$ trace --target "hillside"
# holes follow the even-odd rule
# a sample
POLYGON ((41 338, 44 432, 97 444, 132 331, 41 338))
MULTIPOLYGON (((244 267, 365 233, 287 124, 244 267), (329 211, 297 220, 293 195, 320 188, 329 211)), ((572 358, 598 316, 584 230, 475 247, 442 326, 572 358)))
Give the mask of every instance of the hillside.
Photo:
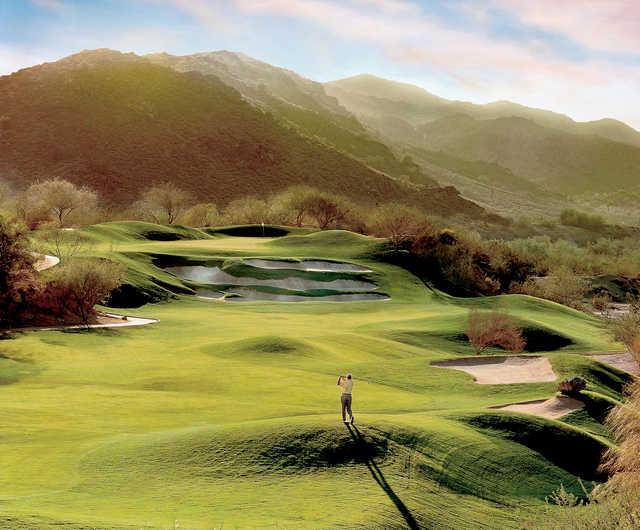
POLYGON ((239 93, 214 77, 193 73, 181 73, 130 54, 100 50, 78 54, 56 62, 23 70, 0 79, 0 107, 2 111, 0 141, 0 172, 22 185, 44 176, 59 176, 93 187, 115 204, 129 203, 150 183, 169 180, 194 193, 202 200, 211 200, 223 204, 239 196, 272 193, 292 184, 305 183, 330 191, 342 193, 357 201, 369 204, 393 200, 418 205, 437 212, 461 211, 476 215, 483 213, 479 207, 462 199, 453 188, 428 189, 392 178, 314 139, 307 137, 244 100, 239 93))
POLYGON ((156 64, 167 66, 181 72, 198 72, 205 75, 214 75, 223 82, 239 91, 247 101, 270 112, 283 123, 296 129, 300 134, 320 141, 365 163, 374 168, 399 178, 406 178, 425 185, 436 186, 436 181, 410 160, 400 157, 367 129, 333 97, 328 96, 322 84, 305 78, 292 71, 271 65, 239 53, 220 51, 182 56, 176 56, 164 53, 147 55, 146 58, 156 64))
MULTIPOLYGON (((468 171, 459 173, 460 159, 468 163, 493 164, 495 170, 492 177, 508 187, 511 194, 516 194, 518 203, 530 203, 535 211, 536 194, 532 194, 532 186, 551 194, 590 195, 608 190, 613 186, 628 190, 635 190, 640 182, 640 133, 623 123, 608 119, 580 123, 560 114, 507 102, 498 102, 482 105, 447 100, 437 97, 418 87, 364 75, 325 84, 327 93, 334 96, 364 123, 400 148, 410 152, 416 161, 440 182, 461 186, 467 196, 497 209, 510 205, 501 198, 487 201, 487 194, 481 187, 487 179, 468 171), (514 176, 510 183, 505 177, 510 174, 514 176)), ((559 205, 563 197, 557 196, 552 200, 559 205)))
POLYGON ((324 84, 327 94, 335 97, 344 107, 366 120, 395 119, 405 121, 411 125, 421 124, 441 117, 465 114, 478 119, 491 119, 505 117, 515 117, 524 118, 542 126, 575 134, 588 135, 596 135, 602 138, 640 147, 640 132, 620 121, 607 118, 593 121, 578 122, 562 114, 542 109, 533 108, 509 101, 498 101, 486 104, 476 104, 468 102, 449 100, 436 96, 417 86, 364 74, 324 84))

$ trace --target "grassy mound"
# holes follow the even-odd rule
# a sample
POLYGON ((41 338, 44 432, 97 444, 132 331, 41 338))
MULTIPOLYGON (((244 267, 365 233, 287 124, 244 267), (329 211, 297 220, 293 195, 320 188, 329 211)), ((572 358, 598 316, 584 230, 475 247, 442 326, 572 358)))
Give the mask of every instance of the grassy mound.
POLYGON ((538 452, 551 462, 573 474, 587 480, 603 480, 607 478, 606 474, 599 469, 603 454, 610 447, 602 440, 597 438, 582 430, 541 418, 508 414, 486 413, 469 417, 466 420, 470 425, 488 430, 505 439, 512 440, 538 452))

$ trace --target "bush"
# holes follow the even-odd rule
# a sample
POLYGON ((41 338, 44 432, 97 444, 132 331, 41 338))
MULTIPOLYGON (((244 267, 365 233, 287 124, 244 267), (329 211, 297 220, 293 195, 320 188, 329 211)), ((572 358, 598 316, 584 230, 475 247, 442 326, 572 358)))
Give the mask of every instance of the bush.
POLYGON ((581 377, 576 376, 571 378, 565 379, 559 383, 558 387, 558 391, 564 395, 570 396, 574 396, 579 395, 582 391, 586 389, 587 385, 587 381, 581 377))
POLYGON ((522 330, 515 326, 507 312, 499 311, 482 312, 474 309, 470 311, 467 325, 466 334, 477 355, 478 355, 491 346, 499 346, 511 352, 522 352, 526 344, 522 334, 522 330))
POLYGON ((640 362, 640 308, 635 304, 631 304, 629 312, 617 318, 609 320, 609 327, 614 339, 624 344, 628 351, 632 353, 640 362))
POLYGON ((572 209, 564 209, 560 214, 560 223, 567 226, 572 226, 594 231, 602 231, 606 226, 604 219, 601 216, 589 214, 572 209))
POLYGON ((94 306, 104 301, 114 290, 120 286, 125 267, 106 260, 96 259, 77 259, 52 269, 47 283, 39 294, 36 304, 40 310, 47 310, 58 317, 62 322, 89 324, 96 315, 94 306))

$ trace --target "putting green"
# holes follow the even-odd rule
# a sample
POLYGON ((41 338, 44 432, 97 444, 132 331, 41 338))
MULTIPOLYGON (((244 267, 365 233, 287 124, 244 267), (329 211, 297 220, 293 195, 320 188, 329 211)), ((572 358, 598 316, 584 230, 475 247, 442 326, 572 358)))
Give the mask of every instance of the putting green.
POLYGON ((604 406, 619 397, 626 375, 583 354, 614 349, 597 319, 549 302, 522 296, 461 300, 431 290, 410 273, 375 258, 381 241, 345 232, 295 233, 279 238, 244 238, 136 223, 111 223, 87 229, 92 255, 107 255, 128 265, 131 288, 155 292, 191 293, 190 287, 155 265, 162 256, 222 261, 257 258, 345 261, 365 268, 390 301, 288 304, 264 301, 239 304, 202 300, 186 295, 123 312, 161 320, 152 326, 83 332, 43 332, 16 334, 0 343, 0 470, 0 526, 11 528, 375 528, 517 528, 523 518, 534 518, 545 509, 544 497, 561 484, 579 494, 576 478, 595 479, 598 455, 608 443, 597 419, 604 406), (465 372, 431 366, 430 362, 472 355, 471 349, 459 336, 470 307, 491 307, 499 303, 529 327, 566 336, 568 345, 557 351, 535 353, 548 357, 558 378, 579 374, 589 380, 591 406, 556 421, 505 411, 488 410, 490 406, 546 398, 555 392, 555 382, 479 385, 465 372), (357 430, 350 430, 339 421, 338 373, 354 373, 354 410, 357 430), (161 236, 195 238, 158 241, 161 236))

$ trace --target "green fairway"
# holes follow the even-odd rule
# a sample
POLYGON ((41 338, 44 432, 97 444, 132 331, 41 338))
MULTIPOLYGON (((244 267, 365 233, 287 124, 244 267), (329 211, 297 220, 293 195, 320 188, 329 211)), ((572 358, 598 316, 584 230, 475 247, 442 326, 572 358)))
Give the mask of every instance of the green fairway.
POLYGON ((524 296, 458 300, 429 288, 409 272, 375 258, 382 241, 342 231, 312 232, 300 230, 279 238, 237 237, 137 223, 109 223, 84 230, 94 243, 85 252, 127 263, 129 288, 157 300, 171 292, 173 298, 120 312, 159 319, 155 325, 108 330, 16 333, 0 342, 0 528, 406 528, 518 528, 521 521, 545 509, 544 498, 561 484, 579 494, 578 478, 595 479, 598 454, 609 442, 599 422, 604 405, 618 398, 627 376, 582 354, 615 349, 598 319, 556 304, 524 296), (489 411, 488 406, 550 397, 557 383, 478 385, 464 372, 430 366, 431 361, 473 355, 473 349, 461 339, 469 308, 502 305, 526 327, 564 337, 567 345, 556 351, 535 353, 548 356, 559 378, 580 374, 588 380, 592 405, 557 422, 516 413, 489 411), (364 276, 392 299, 361 302, 231 302, 196 299, 191 286, 154 265, 169 256, 184 260, 220 262, 238 268, 237 259, 254 257, 327 259, 352 263, 372 271, 364 276), (355 375, 354 408, 357 429, 348 429, 340 420, 337 375, 349 371, 355 375))

